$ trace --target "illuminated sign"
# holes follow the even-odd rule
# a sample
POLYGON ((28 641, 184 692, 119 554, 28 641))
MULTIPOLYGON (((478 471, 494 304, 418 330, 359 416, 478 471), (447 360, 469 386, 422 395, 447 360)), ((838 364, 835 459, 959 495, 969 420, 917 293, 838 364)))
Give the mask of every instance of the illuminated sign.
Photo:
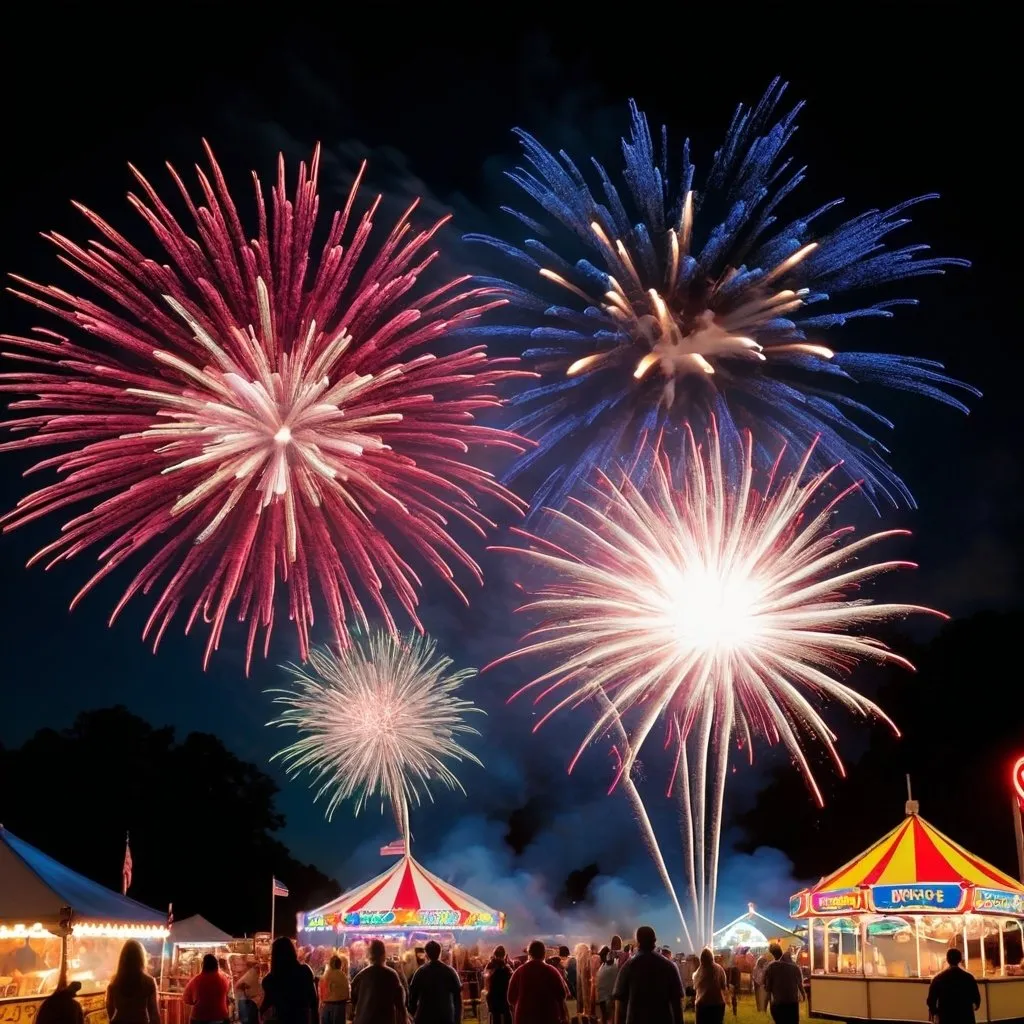
POLYGON ((956 913, 960 911, 964 895, 964 891, 959 884, 927 884, 923 885, 901 886, 888 885, 874 886, 871 891, 873 908, 879 912, 930 912, 934 911, 956 913))
POLYGON ((999 912, 1014 916, 1024 916, 1024 896, 1019 894, 1000 890, 977 888, 974 895, 974 910, 981 912, 999 912))
POLYGON ((396 915, 394 911, 379 911, 377 912, 357 912, 344 915, 344 926, 349 927, 381 927, 396 924, 396 915))
POLYGON ((790 909, 789 916, 792 918, 796 918, 800 916, 804 905, 804 900, 803 896, 798 894, 790 898, 790 909))
POLYGON ((813 912, 821 914, 841 914, 866 910, 863 890, 858 889, 845 889, 812 893, 811 905, 813 912))
POLYGON ((346 929, 379 929, 384 928, 421 929, 487 929, 504 927, 503 916, 484 911, 467 913, 456 909, 420 910, 393 909, 384 911, 362 911, 343 914, 333 913, 307 915, 304 920, 304 931, 342 931, 346 929))
POLYGON ((336 913, 323 914, 307 915, 305 919, 305 929, 318 931, 325 930, 334 930, 341 922, 341 916, 336 913))
POLYGON ((1017 762, 1014 767, 1012 776, 1013 784, 1020 806, 1024 811, 1024 755, 1017 762))

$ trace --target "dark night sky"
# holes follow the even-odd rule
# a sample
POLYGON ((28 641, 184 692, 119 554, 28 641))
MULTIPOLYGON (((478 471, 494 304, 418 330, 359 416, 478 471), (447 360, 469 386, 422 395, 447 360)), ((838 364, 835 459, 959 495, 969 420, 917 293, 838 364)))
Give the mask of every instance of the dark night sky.
MULTIPOLYGON (((493 212, 510 194, 499 173, 518 156, 510 128, 520 126, 577 155, 596 152, 618 167, 614 144, 626 127, 626 99, 633 97, 678 140, 688 133, 705 168, 737 101, 754 101, 776 73, 791 81, 791 97, 808 99, 793 151, 811 170, 796 205, 808 209, 837 194, 848 196, 848 213, 934 189, 944 198, 920 209, 906 238, 973 261, 973 270, 911 283, 922 307, 845 332, 841 342, 936 357, 985 391, 970 418, 922 400, 878 396, 877 405, 895 419, 894 460, 914 490, 923 511, 887 514, 885 523, 913 528, 912 555, 923 567, 908 581, 886 584, 885 596, 912 596, 956 614, 1018 606, 1022 496, 1019 415, 1020 346, 1015 257, 1006 240, 1017 237, 1017 165, 1006 153, 1013 63, 1006 30, 944 16, 944 5, 852 5, 834 10, 834 30, 796 5, 767 5, 761 24, 736 11, 659 25, 652 17, 579 19, 548 31, 508 8, 479 9, 494 30, 455 29, 445 13, 431 24, 360 13, 347 22, 302 23, 285 10, 250 26, 207 5, 146 5, 132 21, 22 9, 25 27, 3 39, 4 153, 2 271, 70 283, 37 232, 52 228, 80 239, 85 225, 67 202, 80 199, 119 226, 132 222, 124 198, 130 160, 166 190, 165 158, 186 172, 209 138, 246 211, 249 168, 270 176, 278 149, 297 160, 319 139, 325 147, 324 205, 333 206, 360 156, 371 158, 369 181, 397 205, 412 191, 428 197, 427 209, 455 209, 459 229, 502 229, 493 212)), ((106 630, 114 588, 102 588, 69 618, 66 606, 85 570, 73 563, 47 575, 22 566, 54 522, 1 542, 3 660, 0 742, 16 744, 41 725, 64 726, 82 709, 121 703, 155 723, 216 732, 237 754, 263 764, 275 747, 264 689, 280 678, 276 665, 295 655, 284 627, 268 661, 244 679, 238 643, 227 642, 207 673, 200 671, 201 639, 169 635, 158 658, 139 642, 142 606, 106 630)), ((517 898, 493 876, 519 870, 518 884, 558 889, 567 873, 595 860, 608 879, 599 894, 607 907, 631 901, 631 888, 660 903, 660 887, 622 802, 601 797, 608 767, 597 756, 568 781, 563 766, 581 725, 559 720, 537 738, 529 735, 530 707, 502 705, 521 671, 486 674, 469 694, 492 713, 486 724, 486 769, 463 772, 468 798, 446 797, 413 820, 420 856, 496 900, 517 898), (501 851, 509 817, 515 811, 534 840, 519 859, 501 851), (460 853, 472 840, 492 848, 492 859, 460 853)), ((345 883, 377 865, 375 846, 392 838, 392 826, 375 816, 324 824, 303 786, 281 781, 291 847, 345 883)), ((427 624, 461 663, 484 664, 511 643, 509 570, 485 559, 490 581, 468 612, 432 588, 426 593, 427 624)), ((751 860, 729 855, 723 886, 723 913, 739 912, 748 897, 780 909, 789 891, 785 858, 764 849, 751 860)), ((23 492, 19 459, 7 455, 0 466, 0 496, 6 508, 23 492)), ((16 334, 38 321, 6 295, 0 303, 2 330, 16 334)), ((759 768, 738 780, 737 791, 748 801, 763 777, 759 768)))

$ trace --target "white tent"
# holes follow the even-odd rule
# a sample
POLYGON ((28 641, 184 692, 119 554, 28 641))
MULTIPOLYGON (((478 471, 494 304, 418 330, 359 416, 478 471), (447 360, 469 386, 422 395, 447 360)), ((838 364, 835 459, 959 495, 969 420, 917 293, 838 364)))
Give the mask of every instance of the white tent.
POLYGON ((233 942, 233 937, 218 928, 199 914, 172 923, 169 941, 174 945, 183 946, 218 946, 233 942))
POLYGON ((739 947, 750 947, 757 950, 767 949, 770 941, 782 939, 791 941, 799 938, 789 926, 778 923, 757 912, 754 903, 749 903, 747 912, 716 931, 713 937, 714 949, 731 949, 739 947))

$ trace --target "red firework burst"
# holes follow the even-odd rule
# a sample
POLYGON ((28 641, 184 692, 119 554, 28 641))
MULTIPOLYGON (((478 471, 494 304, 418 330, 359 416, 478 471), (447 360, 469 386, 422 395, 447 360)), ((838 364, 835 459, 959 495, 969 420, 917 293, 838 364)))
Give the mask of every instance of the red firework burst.
POLYGON ((368 247, 379 197, 347 232, 363 171, 333 221, 318 262, 311 250, 318 209, 318 152, 300 168, 294 198, 288 198, 282 157, 269 215, 256 175, 257 237, 249 241, 218 164, 207 146, 211 173, 198 172, 204 205, 196 203, 173 168, 169 169, 196 225, 195 237, 187 233, 147 180, 132 167, 144 195, 128 197, 162 246, 164 264, 149 258, 96 214, 76 204, 102 238, 83 247, 58 234, 49 235, 65 263, 106 298, 105 304, 19 278, 15 295, 71 323, 87 337, 77 341, 38 327, 30 337, 0 336, 25 368, 0 375, 0 390, 22 397, 10 404, 20 415, 1 425, 19 435, 0 449, 61 448, 30 471, 55 470, 60 479, 26 496, 2 521, 5 532, 68 507, 86 505, 30 562, 51 565, 98 546, 100 565, 71 605, 136 553, 144 560, 114 610, 110 622, 137 593, 157 592, 143 635, 158 641, 183 604, 189 609, 186 633, 200 614, 211 627, 203 665, 217 647, 230 609, 248 623, 247 670, 259 628, 269 646, 280 579, 305 658, 318 591, 336 635, 344 643, 349 615, 365 625, 367 596, 393 631, 392 600, 416 622, 418 576, 399 549, 425 563, 460 593, 449 560, 480 578, 480 569, 447 530, 450 517, 483 531, 491 524, 474 500, 483 494, 519 504, 489 473, 462 459, 472 446, 520 447, 514 435, 473 422, 476 412, 501 404, 493 385, 521 373, 509 361, 489 360, 482 346, 438 356, 423 347, 500 303, 491 290, 467 288, 465 276, 423 295, 417 280, 438 253, 428 249, 444 220, 418 233, 409 225, 414 202, 375 252, 368 247))

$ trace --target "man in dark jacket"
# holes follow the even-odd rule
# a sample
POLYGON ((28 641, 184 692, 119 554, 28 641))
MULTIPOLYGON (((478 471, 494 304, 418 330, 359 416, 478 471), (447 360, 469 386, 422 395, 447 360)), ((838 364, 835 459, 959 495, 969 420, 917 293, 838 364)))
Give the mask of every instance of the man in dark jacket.
POLYGON ((436 941, 430 940, 425 946, 426 963, 417 969, 409 986, 409 1007, 416 1024, 458 1024, 462 1019, 462 988, 459 976, 452 968, 440 961, 441 947, 436 941))
POLYGON ((975 1013, 980 1007, 980 993, 975 977, 961 967, 962 953, 958 948, 950 948, 946 955, 948 967, 933 978, 928 992, 927 1003, 931 1021, 940 1024, 975 1024, 975 1013))

